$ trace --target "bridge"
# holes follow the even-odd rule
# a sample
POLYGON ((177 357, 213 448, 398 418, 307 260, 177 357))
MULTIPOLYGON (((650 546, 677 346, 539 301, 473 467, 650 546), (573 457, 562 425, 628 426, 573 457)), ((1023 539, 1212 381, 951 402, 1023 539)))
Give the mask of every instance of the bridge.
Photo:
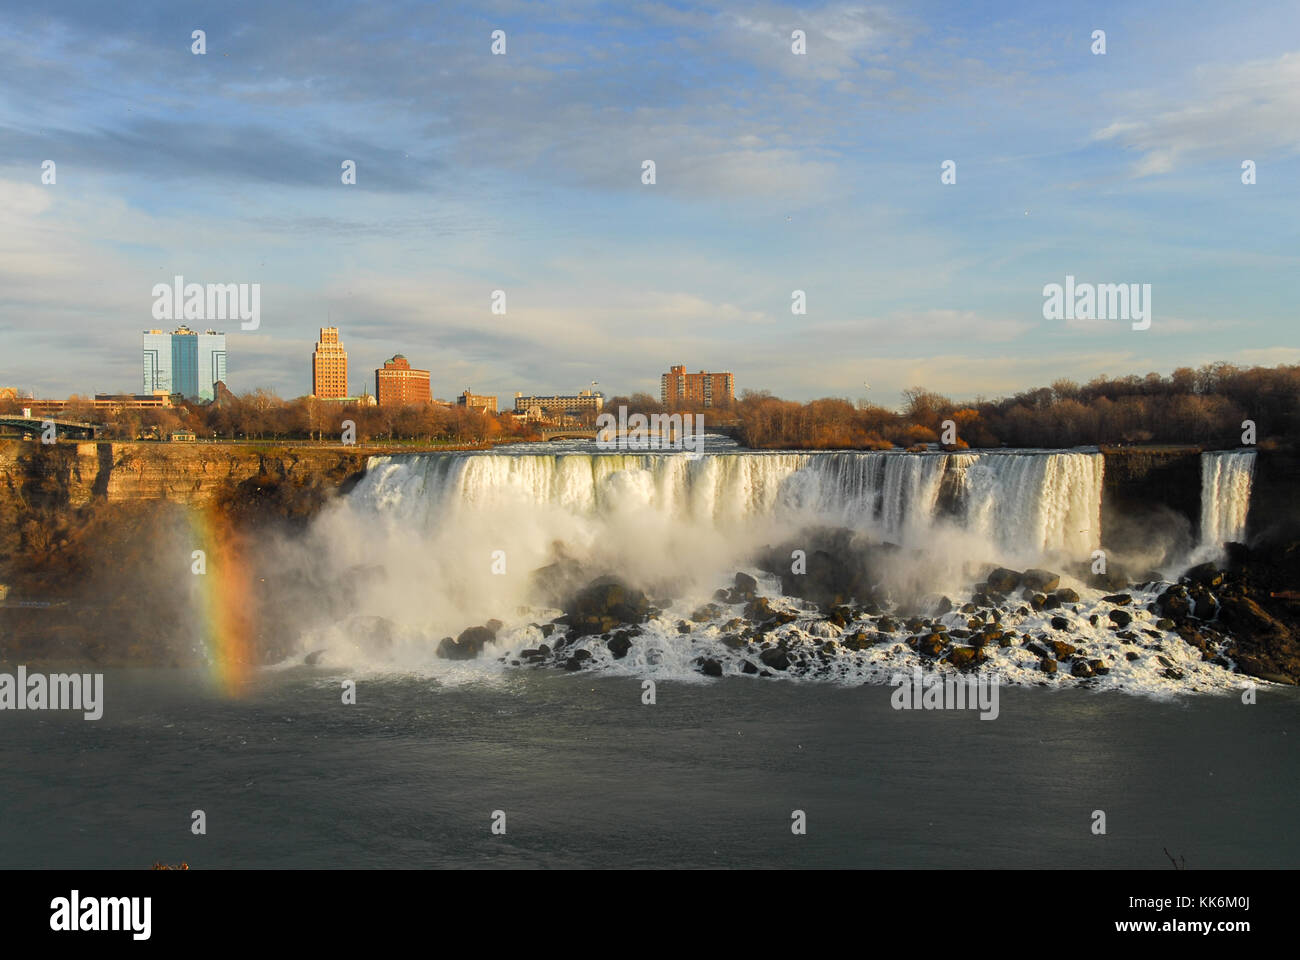
POLYGON ((565 439, 588 439, 595 440, 598 432, 594 429, 568 428, 556 428, 554 429, 544 429, 539 431, 542 440, 547 441, 565 439))
POLYGON ((51 418, 24 417, 15 415, 0 415, 0 428, 5 427, 16 429, 23 433, 29 433, 35 438, 40 438, 47 423, 52 423, 56 429, 56 436, 81 439, 97 439, 104 428, 97 424, 51 418))

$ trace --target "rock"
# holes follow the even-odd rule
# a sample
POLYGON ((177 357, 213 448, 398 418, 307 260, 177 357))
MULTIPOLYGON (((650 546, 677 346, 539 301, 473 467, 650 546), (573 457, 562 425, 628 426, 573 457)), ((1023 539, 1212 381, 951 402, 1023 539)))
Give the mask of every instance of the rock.
POLYGON ((1217 587, 1223 583, 1224 575, 1213 562, 1208 562, 1194 566, 1184 574, 1184 580, 1207 587, 1217 587))
POLYGON ((977 652, 974 648, 957 646, 953 648, 946 659, 954 666, 962 670, 970 669, 975 664, 977 652))
POLYGON ((749 620, 755 622, 761 622, 771 619, 776 616, 777 611, 772 608, 770 601, 767 597, 758 596, 749 601, 744 610, 743 615, 749 620))
POLYGON ((950 612, 954 609, 951 600, 945 596, 940 598, 935 608, 933 616, 942 616, 950 612))
POLYGON ((1200 593, 1192 598, 1191 616, 1200 620, 1212 620, 1216 616, 1219 605, 1215 598, 1208 591, 1200 593))
POLYGON ((1053 674, 1057 673, 1058 667, 1057 661, 1050 659, 1045 659, 1041 661, 1041 667, 1044 673, 1053 674))
POLYGON ((541 635, 545 638, 549 638, 555 630, 555 625, 552 623, 548 623, 540 626, 541 635))
POLYGON ((1135 661, 1140 659, 1140 654, 1132 651, 1128 651, 1124 653, 1126 658, 1129 662, 1135 661))
POLYGON ((757 582, 755 578, 742 572, 737 572, 734 579, 733 594, 746 600, 750 600, 756 596, 757 586, 757 582))
POLYGON ((843 644, 848 650, 859 651, 866 649, 871 643, 866 633, 859 631, 851 635, 841 638, 843 644))
POLYGON ((1022 583, 1022 576, 1019 572, 1005 568, 1000 567, 993 570, 986 579, 988 589, 1004 594, 1008 593, 1022 583))
POLYGON ((775 670, 784 671, 788 669, 790 661, 785 651, 778 647, 760 652, 759 658, 765 665, 775 670))
POLYGON ((440 658, 452 660, 469 660, 477 658, 485 645, 495 640, 495 633, 485 626, 477 626, 466 629, 454 641, 450 637, 442 638, 435 653, 440 658))
POLYGON ((741 667, 742 673, 751 675, 758 673, 758 668, 753 663, 748 660, 743 660, 741 667))
POLYGON ((930 657, 938 657, 948 643, 948 638, 942 634, 934 633, 920 638, 917 649, 922 655, 930 657))
POLYGON ((1060 598, 1055 594, 1045 596, 1042 606, 1042 609, 1048 610, 1061 608, 1062 602, 1060 598))
POLYGON ((1123 567, 1115 564, 1110 564, 1104 573, 1090 573, 1087 584, 1095 589, 1118 590, 1128 586, 1129 581, 1126 572, 1123 567))
POLYGON ((603 577, 593 581, 571 598, 565 608, 565 614, 571 625, 570 636, 575 639, 584 635, 605 633, 621 625, 638 624, 645 621, 649 615, 649 601, 644 593, 613 577, 603 577))
POLYGON ((1300 642, 1289 627, 1254 599, 1243 594, 1224 591, 1220 596, 1219 620, 1231 633, 1236 643, 1236 652, 1233 656, 1242 672, 1264 679, 1266 674, 1288 678, 1284 681, 1293 684, 1300 682, 1300 642))
POLYGON ((1055 591, 1054 595, 1061 603, 1077 603, 1081 600, 1077 592, 1069 588, 1060 588, 1055 591))
POLYGON ((621 659, 625 657, 630 648, 632 640, 632 635, 630 631, 622 630, 614 633, 607 642, 607 646, 613 655, 615 659, 621 659))
POLYGON ((1051 626, 1057 630, 1065 630, 1069 628, 1070 624, 1066 618, 1058 616, 1051 617, 1051 626))
POLYGON ((1128 612, 1121 609, 1109 611, 1108 616, 1111 621, 1117 626, 1121 628, 1127 627, 1132 621, 1132 615, 1128 612))
POLYGON ((1175 668, 1167 668, 1160 674, 1165 678, 1176 681, 1183 679, 1183 674, 1175 668))
POLYGON ((1049 643, 1058 660, 1065 660, 1074 654, 1077 648, 1071 644, 1058 640, 1051 640, 1049 643))
POLYGON ((842 605, 832 606, 828 613, 828 621, 838 627, 843 628, 854 619, 851 609, 842 605))
POLYGON ((1110 668, 1103 660, 1097 659, 1090 659, 1088 662, 1095 675, 1104 675, 1110 673, 1110 668))
POLYGON ((1071 675, 1078 678, 1086 678, 1094 676, 1093 668, 1088 661, 1081 659, 1075 659, 1071 664, 1071 675))
POLYGON ((707 676, 718 677, 722 677, 722 664, 717 660, 705 658, 700 664, 700 671, 707 676))
POLYGON ((1101 597, 1103 601, 1116 605, 1123 606, 1131 604, 1133 599, 1131 595, 1123 593, 1118 593, 1101 597))
POLYGON ((719 618, 722 612, 719 606, 714 603, 708 603, 694 611, 690 618, 693 622, 702 623, 719 618))
POLYGON ((1041 569, 1031 569, 1024 572, 1020 581, 1027 586, 1037 591, 1045 593, 1056 590, 1060 582, 1060 575, 1041 569))
POLYGON ((1156 625, 1157 629, 1165 631, 1170 631, 1174 630, 1176 625, 1173 620, 1166 618, 1161 618, 1157 620, 1156 625))

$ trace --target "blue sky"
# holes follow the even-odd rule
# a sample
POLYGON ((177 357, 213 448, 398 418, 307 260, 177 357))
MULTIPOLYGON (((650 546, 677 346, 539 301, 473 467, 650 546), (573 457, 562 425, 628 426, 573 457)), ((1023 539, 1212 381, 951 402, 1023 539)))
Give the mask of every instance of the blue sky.
POLYGON ((7 8, 0 36, 0 383, 49 396, 139 389, 141 341, 158 281, 261 283, 262 327, 249 333, 227 322, 230 387, 306 394, 317 328, 337 324, 350 355, 352 390, 373 389, 373 369, 397 351, 432 371, 434 394, 574 391, 596 380, 606 392, 656 391, 669 364, 734 372, 737 385, 804 400, 831 394, 895 404, 902 389, 920 384, 956 397, 999 396, 1064 377, 1080 380, 1224 360, 1240 364, 1300 362, 1296 306, 1300 274, 1300 5, 1195 3, 1007 4, 345 3, 83 3, 7 8), (1070 274, 1084 282, 1152 284, 1153 323, 1044 320, 1042 288, 1070 274), (490 314, 492 290, 506 290, 507 315, 490 314), (807 315, 790 313, 793 290, 807 292, 807 315), (345 159, 357 162, 357 185, 339 182, 345 159), (490 34, 505 30, 507 54, 492 56, 490 34), (1257 184, 1241 184, 1241 161, 1256 162, 1257 184), (206 55, 191 54, 193 29, 206 31, 206 55), (794 29, 806 32, 807 55, 790 52, 794 29), (42 161, 56 161, 57 183, 41 184, 42 161), (957 183, 940 183, 942 161, 956 162, 957 183), (1106 30, 1106 55, 1090 52, 1095 29, 1106 30), (644 159, 655 160, 657 183, 641 184, 644 159))

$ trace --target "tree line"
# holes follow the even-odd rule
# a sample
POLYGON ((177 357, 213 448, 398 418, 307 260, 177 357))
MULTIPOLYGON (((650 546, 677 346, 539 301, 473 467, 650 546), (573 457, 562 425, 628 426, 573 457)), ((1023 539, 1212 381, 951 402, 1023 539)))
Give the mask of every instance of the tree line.
MULTIPOLYGON (((1245 420, 1255 423, 1258 440, 1300 436, 1300 365, 1239 368, 1226 363, 1178 369, 1168 376, 1099 377, 1082 385, 1066 379, 1000 399, 955 400, 921 386, 904 390, 901 410, 832 396, 803 403, 781 399, 766 391, 746 390, 734 404, 720 408, 665 406, 646 392, 608 398, 606 411, 703 413, 710 427, 729 429, 742 445, 758 449, 867 449, 912 448, 945 440, 945 420, 955 427, 954 447, 1063 447, 1111 444, 1191 444, 1213 447, 1241 446, 1245 420)), ((147 435, 166 438, 171 431, 187 429, 204 439, 339 441, 345 419, 354 422, 356 442, 429 442, 468 444, 540 439, 535 426, 519 422, 509 413, 493 414, 461 406, 423 405, 372 407, 340 405, 307 397, 287 401, 261 388, 241 395, 226 394, 220 403, 183 403, 170 408, 95 410, 89 398, 72 397, 62 417, 104 423, 107 439, 131 440, 147 435)), ((23 400, 0 400, 0 413, 18 412, 23 400)), ((595 414, 589 411, 577 419, 586 426, 594 424, 595 414)))
MULTIPOLYGON (((702 409, 709 424, 728 424, 743 445, 759 449, 868 449, 915 448, 945 440, 944 421, 951 421, 956 436, 952 448, 1027 447, 1059 448, 1083 445, 1188 444, 1219 448, 1241 446, 1245 420, 1255 423, 1257 440, 1300 436, 1300 366, 1238 368, 1225 362, 1194 368, 1179 368, 1169 375, 1098 377, 1082 385, 1066 379, 1000 399, 955 400, 922 386, 904 390, 901 410, 840 398, 823 398, 803 403, 781 399, 766 391, 746 390, 729 409, 702 409)), ((645 393, 611 399, 610 408, 625 403, 631 412, 664 412, 663 405, 645 393)))

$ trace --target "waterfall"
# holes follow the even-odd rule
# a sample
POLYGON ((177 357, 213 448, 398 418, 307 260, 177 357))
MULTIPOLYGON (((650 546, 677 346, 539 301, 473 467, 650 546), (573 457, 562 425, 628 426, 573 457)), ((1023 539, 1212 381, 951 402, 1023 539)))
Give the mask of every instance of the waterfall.
POLYGON ((1201 546, 1207 549, 1220 550, 1225 542, 1241 541, 1245 537, 1256 452, 1252 450, 1205 452, 1201 454, 1201 546))
POLYGON ((726 452, 689 459, 681 455, 593 453, 533 454, 429 454, 373 457, 354 497, 374 511, 400 516, 404 522, 428 529, 451 517, 523 509, 589 519, 632 514, 653 519, 662 529, 689 527, 729 532, 745 530, 766 519, 844 524, 897 543, 943 546, 942 538, 961 531, 1009 556, 1064 552, 1083 557, 1099 545, 1103 457, 1096 453, 1028 452, 932 453, 875 452, 826 454, 726 452), (956 495, 946 517, 938 502, 946 479, 956 495))

